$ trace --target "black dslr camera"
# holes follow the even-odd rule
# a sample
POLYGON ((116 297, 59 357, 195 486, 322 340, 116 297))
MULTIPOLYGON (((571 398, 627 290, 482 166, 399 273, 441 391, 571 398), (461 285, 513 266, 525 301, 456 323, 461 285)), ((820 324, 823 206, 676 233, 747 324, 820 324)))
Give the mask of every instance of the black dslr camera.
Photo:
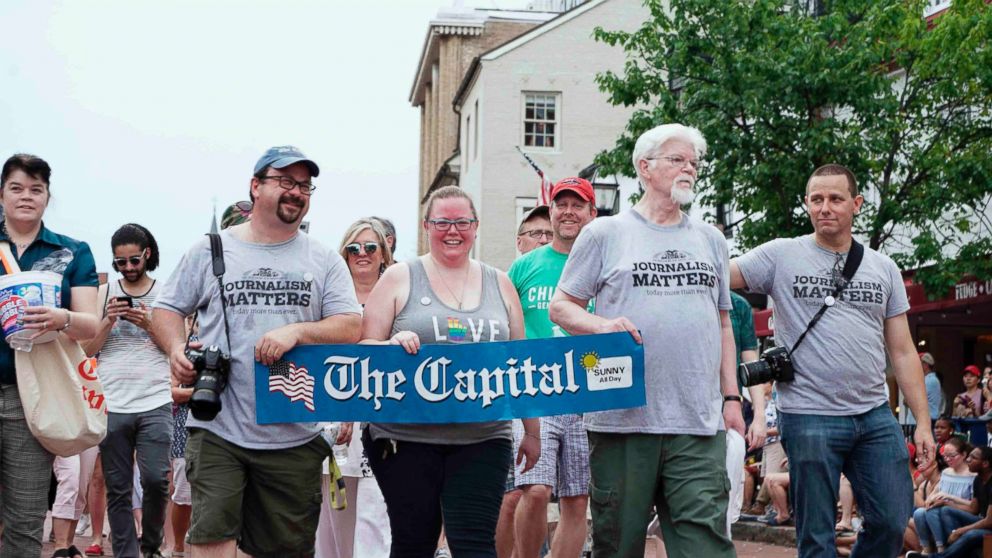
POLYGON ((738 370, 738 380, 745 388, 773 381, 784 382, 790 382, 794 380, 795 375, 789 351, 784 347, 773 347, 763 352, 757 361, 740 363, 738 370))
POLYGON ((222 353, 217 346, 211 346, 205 350, 186 349, 185 355, 192 363, 197 375, 193 388, 193 392, 189 402, 189 407, 194 417, 198 420, 208 421, 213 420, 220 411, 222 406, 220 396, 226 387, 231 365, 229 356, 222 353))

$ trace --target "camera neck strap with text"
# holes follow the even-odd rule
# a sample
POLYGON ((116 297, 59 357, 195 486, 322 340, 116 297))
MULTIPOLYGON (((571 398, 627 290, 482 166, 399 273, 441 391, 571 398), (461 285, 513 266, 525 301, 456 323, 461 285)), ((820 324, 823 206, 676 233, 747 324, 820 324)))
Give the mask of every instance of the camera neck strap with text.
POLYGON ((816 325, 827 309, 838 302, 841 294, 846 288, 857 271, 862 261, 864 254, 864 247, 858 242, 852 238, 852 244, 848 253, 841 275, 841 279, 834 284, 835 288, 833 294, 826 297, 822 306, 810 321, 807 327, 794 344, 789 352, 793 354, 797 349, 811 329, 816 325))
MULTIPOLYGON (((229 326, 226 311, 226 301, 224 296, 223 281, 223 276, 226 270, 223 254, 223 247, 220 235, 216 233, 207 233, 210 241, 212 268, 213 275, 216 277, 218 283, 225 334, 228 347, 228 354, 232 352, 232 347, 229 332, 229 326)), ((195 315, 186 344, 188 350, 189 345, 198 316, 198 311, 195 315)))

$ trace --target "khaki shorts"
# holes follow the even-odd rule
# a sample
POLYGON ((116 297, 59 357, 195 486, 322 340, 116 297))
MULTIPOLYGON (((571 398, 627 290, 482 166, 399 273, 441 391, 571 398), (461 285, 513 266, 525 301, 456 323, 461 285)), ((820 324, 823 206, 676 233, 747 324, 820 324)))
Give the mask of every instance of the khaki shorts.
POLYGON ((239 447, 204 429, 190 429, 186 452, 186 471, 192 494, 192 516, 188 542, 195 544, 203 544, 237 539, 240 549, 256 558, 275 557, 313 557, 315 536, 321 505, 321 463, 332 451, 320 435, 302 446, 276 450, 258 450, 239 447))

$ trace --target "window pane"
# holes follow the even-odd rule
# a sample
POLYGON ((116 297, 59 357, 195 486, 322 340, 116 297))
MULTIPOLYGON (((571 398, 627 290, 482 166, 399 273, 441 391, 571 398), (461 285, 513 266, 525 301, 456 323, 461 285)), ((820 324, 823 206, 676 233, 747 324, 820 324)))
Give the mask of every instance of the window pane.
POLYGON ((525 111, 525 118, 528 119, 533 119, 535 113, 533 107, 530 105, 528 105, 525 111))
POLYGON ((533 135, 527 134, 524 140, 525 146, 534 146, 534 137, 533 135))
POLYGON ((552 148, 555 146, 554 137, 550 136, 546 138, 545 143, 546 147, 550 147, 552 148))
POLYGON ((534 145, 538 147, 543 147, 544 145, 544 140, 543 136, 536 136, 534 139, 534 145))
POLYGON ((532 122, 526 122, 525 125, 525 133, 528 134, 533 134, 534 130, 534 123, 532 122))
POLYGON ((555 108, 552 106, 546 110, 546 116, 547 120, 555 121, 555 108))
POLYGON ((545 118, 545 110, 542 106, 542 108, 538 108, 535 112, 535 116, 534 117, 539 120, 544 120, 545 118))

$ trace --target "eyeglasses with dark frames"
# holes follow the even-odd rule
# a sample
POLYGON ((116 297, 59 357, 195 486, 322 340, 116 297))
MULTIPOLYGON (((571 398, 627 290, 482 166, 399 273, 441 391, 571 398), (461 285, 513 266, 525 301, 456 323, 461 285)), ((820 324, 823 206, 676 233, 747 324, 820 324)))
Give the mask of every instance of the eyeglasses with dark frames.
POLYGON ((359 255, 363 249, 366 254, 370 255, 374 253, 378 250, 379 246, 377 242, 370 241, 368 242, 360 243, 356 242, 345 245, 345 250, 352 255, 359 255))
POLYGON ((449 231, 453 224, 457 231, 466 231, 470 229, 474 223, 478 223, 478 219, 463 219, 453 220, 441 218, 442 219, 433 219, 427 221, 438 231, 449 231))
POLYGON ((260 180, 275 180, 281 188, 288 191, 292 189, 297 186, 302 194, 308 196, 314 192, 317 187, 310 182, 301 182, 287 176, 280 176, 268 175, 261 178, 260 180))
POLYGON ((528 236, 533 239, 538 240, 543 239, 541 238, 553 239, 553 231, 549 230, 544 230, 537 229, 523 232, 518 236, 528 236))

